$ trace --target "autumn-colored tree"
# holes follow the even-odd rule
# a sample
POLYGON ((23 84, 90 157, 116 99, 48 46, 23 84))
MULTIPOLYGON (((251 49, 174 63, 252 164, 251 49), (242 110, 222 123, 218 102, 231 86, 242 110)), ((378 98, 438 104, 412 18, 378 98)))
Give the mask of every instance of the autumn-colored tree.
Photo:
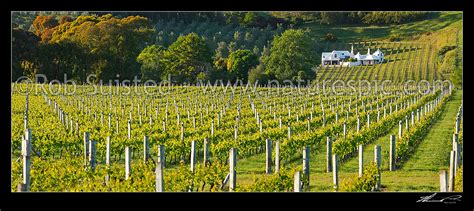
POLYGON ((58 25, 58 21, 52 16, 37 16, 33 22, 32 25, 34 30, 34 34, 38 36, 39 37, 43 38, 43 33, 47 33, 48 34, 44 36, 45 38, 46 39, 51 37, 52 32, 51 30, 58 25))
POLYGON ((41 41, 44 42, 49 42, 52 38, 54 31, 55 31, 56 27, 54 28, 48 28, 46 29, 42 32, 40 38, 41 36, 41 41))
POLYGON ((59 23, 60 25, 65 23, 67 22, 71 22, 75 20, 71 17, 69 16, 61 16, 59 20, 59 23))
POLYGON ((87 60, 86 68, 90 68, 89 72, 101 76, 96 79, 101 79, 105 80, 118 79, 133 79, 134 76, 140 76, 140 65, 135 60, 150 39, 151 32, 153 32, 149 24, 148 19, 138 16, 131 16, 120 19, 109 14, 98 17, 94 16, 80 16, 75 20, 71 22, 66 22, 56 28, 51 40, 55 42, 70 41, 85 49, 89 52, 91 60, 87 60))

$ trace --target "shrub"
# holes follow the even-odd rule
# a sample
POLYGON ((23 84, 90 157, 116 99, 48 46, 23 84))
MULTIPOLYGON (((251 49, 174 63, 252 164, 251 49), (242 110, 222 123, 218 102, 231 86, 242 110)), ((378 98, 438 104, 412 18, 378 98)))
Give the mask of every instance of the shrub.
POLYGON ((335 35, 331 33, 327 33, 325 36, 325 41, 333 42, 337 41, 337 39, 335 35))
POLYGON ((341 183, 339 191, 346 192, 363 192, 376 191, 376 187, 378 179, 378 171, 376 166, 375 163, 371 163, 365 167, 362 177, 358 177, 358 174, 353 176, 348 179, 343 179, 345 180, 341 183))
POLYGON ((197 74, 196 79, 199 81, 204 81, 208 79, 208 77, 206 73, 202 72, 201 72, 197 74))
MULTIPOLYGON (((294 175, 296 171, 301 171, 301 167, 287 170, 283 169, 278 173, 271 175, 265 175, 261 177, 254 176, 252 184, 247 186, 240 187, 238 191, 255 192, 289 192, 294 191, 294 175)), ((304 184, 308 184, 308 178, 304 176, 301 176, 301 182, 304 184)))
POLYGON ((358 59, 349 57, 343 60, 345 62, 357 62, 357 60, 358 59))
POLYGON ((220 187, 223 181, 227 174, 228 165, 224 165, 217 162, 210 163, 210 165, 206 166, 198 163, 195 167, 195 172, 191 172, 188 166, 183 163, 185 162, 180 162, 178 167, 175 170, 167 172, 164 178, 165 187, 165 191, 172 192, 187 192, 192 188, 193 191, 200 192, 214 192, 221 191, 220 187))
POLYGON ((460 166, 459 167, 457 170, 455 177, 455 189, 454 187, 455 192, 463 192, 463 168, 464 167, 460 166))

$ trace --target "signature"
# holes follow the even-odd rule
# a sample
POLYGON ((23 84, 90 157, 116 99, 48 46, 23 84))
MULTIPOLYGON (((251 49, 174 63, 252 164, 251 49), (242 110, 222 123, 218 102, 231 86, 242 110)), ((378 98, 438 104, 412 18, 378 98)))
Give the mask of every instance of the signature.
POLYGON ((438 193, 432 193, 434 194, 427 196, 423 196, 419 198, 422 198, 417 201, 418 202, 438 202, 451 203, 455 203, 455 201, 460 201, 462 197, 461 195, 454 195, 450 196, 440 199, 433 199, 436 195, 438 193))

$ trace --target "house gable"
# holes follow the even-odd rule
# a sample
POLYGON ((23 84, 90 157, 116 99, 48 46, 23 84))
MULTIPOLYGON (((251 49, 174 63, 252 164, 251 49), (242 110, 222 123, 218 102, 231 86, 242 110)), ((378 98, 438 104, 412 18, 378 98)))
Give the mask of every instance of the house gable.
POLYGON ((370 47, 367 52, 368 53, 363 55, 359 53, 358 52, 355 56, 353 53, 353 49, 351 49, 351 51, 352 52, 339 50, 340 51, 334 50, 331 52, 323 52, 321 57, 322 65, 344 65, 340 61, 349 58, 353 58, 357 60, 356 65, 365 64, 375 64, 383 62, 383 52, 378 49, 372 55, 370 52, 370 47))

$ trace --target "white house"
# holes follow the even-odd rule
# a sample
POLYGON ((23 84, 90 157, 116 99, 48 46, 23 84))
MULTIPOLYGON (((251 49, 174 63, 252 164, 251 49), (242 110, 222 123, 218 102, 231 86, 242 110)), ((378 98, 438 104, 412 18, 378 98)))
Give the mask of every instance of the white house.
POLYGON ((358 52, 355 56, 353 53, 353 45, 351 48, 351 52, 347 51, 338 51, 334 50, 331 52, 323 52, 322 55, 321 61, 322 66, 332 66, 336 65, 347 66, 351 67, 352 66, 367 65, 378 64, 384 62, 384 54, 378 49, 372 54, 370 54, 370 47, 366 55, 359 54, 358 52), (347 61, 349 58, 356 59, 356 61, 347 61))
POLYGON ((382 63, 384 60, 384 54, 379 49, 375 52, 372 54, 370 54, 370 47, 366 55, 361 55, 359 52, 354 58, 362 64, 360 65, 369 65, 382 63))
POLYGON ((342 59, 343 60, 344 60, 348 58, 352 58, 353 56, 351 55, 353 54, 348 51, 338 51, 334 50, 331 52, 323 52, 322 55, 322 62, 323 66, 328 65, 340 65, 342 59))

